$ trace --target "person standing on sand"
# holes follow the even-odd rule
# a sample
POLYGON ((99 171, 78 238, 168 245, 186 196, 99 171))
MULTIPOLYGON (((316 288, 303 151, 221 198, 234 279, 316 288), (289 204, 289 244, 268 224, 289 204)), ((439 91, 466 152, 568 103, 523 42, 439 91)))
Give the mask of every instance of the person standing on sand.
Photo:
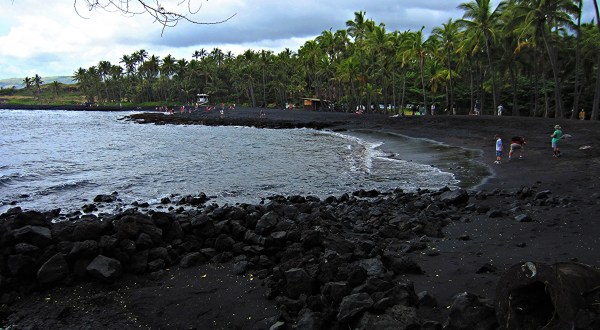
POLYGON ((509 162, 512 158, 512 156, 515 150, 520 150, 519 159, 523 159, 524 145, 525 143, 526 145, 525 138, 520 136, 516 136, 511 138, 511 141, 509 153, 509 158, 508 156, 509 162))
POLYGON ((553 152, 553 156, 557 158, 561 156, 561 153, 558 146, 558 141, 563 137, 563 133, 561 129, 560 125, 555 125, 554 129, 556 130, 549 136, 553 139, 551 141, 553 152))
POLYGON ((501 162, 501 159, 503 147, 502 141, 501 137, 497 134, 495 135, 496 143, 496 161, 493 163, 498 164, 502 163, 501 162))
POLYGON ((502 116, 503 111, 503 107, 501 103, 499 106, 498 104, 497 110, 497 114, 498 116, 502 116))

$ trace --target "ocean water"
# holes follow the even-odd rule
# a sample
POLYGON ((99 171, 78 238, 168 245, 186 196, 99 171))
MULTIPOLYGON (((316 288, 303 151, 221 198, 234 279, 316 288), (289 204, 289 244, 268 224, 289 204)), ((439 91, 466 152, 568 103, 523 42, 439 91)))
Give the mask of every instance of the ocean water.
POLYGON ((389 133, 363 131, 340 133, 302 129, 282 130, 235 127, 182 126, 138 124, 124 119, 129 112, 103 112, 0 110, 0 213, 16 205, 25 209, 48 210, 57 208, 73 211, 92 201, 96 195, 117 192, 121 203, 142 202, 158 205, 162 196, 207 194, 217 204, 256 203, 275 194, 291 195, 336 196, 362 189, 390 190, 396 188, 414 190, 418 188, 437 189, 446 186, 474 186, 485 176, 486 172, 470 161, 473 156, 471 151, 449 147, 428 141, 412 139, 389 133))

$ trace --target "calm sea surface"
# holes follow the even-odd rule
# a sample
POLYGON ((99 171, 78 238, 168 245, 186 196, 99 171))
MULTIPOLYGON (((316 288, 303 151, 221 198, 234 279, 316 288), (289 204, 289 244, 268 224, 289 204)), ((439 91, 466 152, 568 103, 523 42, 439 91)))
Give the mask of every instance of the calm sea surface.
POLYGON ((422 188, 436 189, 446 186, 474 186, 488 174, 484 168, 470 162, 475 152, 381 132, 358 131, 343 134, 306 129, 280 130, 233 127, 143 125, 121 119, 130 113, 58 111, 0 110, 0 214, 15 204, 27 209, 47 210, 57 208, 74 210, 91 201, 96 195, 117 192, 122 203, 145 202, 155 205, 164 197, 172 194, 185 195, 207 194, 218 204, 243 202, 254 203, 274 194, 297 194, 324 197, 362 189, 388 190, 398 187, 407 190, 422 188))

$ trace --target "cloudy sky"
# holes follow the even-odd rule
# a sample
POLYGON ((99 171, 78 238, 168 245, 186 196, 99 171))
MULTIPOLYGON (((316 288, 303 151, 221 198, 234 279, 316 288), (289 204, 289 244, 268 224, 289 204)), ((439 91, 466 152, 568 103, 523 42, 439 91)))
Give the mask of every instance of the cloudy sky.
MULTIPOLYGON (((161 36, 162 26, 156 23, 147 15, 128 17, 115 12, 89 11, 84 0, 1 0, 0 5, 0 78, 20 78, 37 74, 43 77, 62 75, 70 76, 80 67, 87 68, 104 59, 118 65, 121 57, 144 48, 149 54, 163 57, 170 54, 177 58, 192 59, 193 52, 203 48, 209 51, 215 47, 238 54, 248 49, 280 51, 286 48, 296 51, 306 40, 313 39, 325 30, 345 29, 345 21, 354 20, 354 13, 361 10, 366 12, 366 17, 378 23, 385 23, 387 31, 419 30, 424 25, 426 34, 450 18, 457 19, 462 17, 462 12, 456 7, 467 0, 300 0, 293 1, 277 0, 191 0, 193 12, 201 5, 199 11, 189 18, 201 22, 215 22, 234 15, 228 22, 215 25, 199 25, 183 22, 172 28, 167 28, 161 36)), ((161 0, 164 6, 188 14, 187 6, 174 7, 180 0, 161 0)), ((586 22, 590 21, 594 15, 592 1, 586 0, 584 10, 586 22)), ((146 0, 152 4, 156 0, 146 0)))

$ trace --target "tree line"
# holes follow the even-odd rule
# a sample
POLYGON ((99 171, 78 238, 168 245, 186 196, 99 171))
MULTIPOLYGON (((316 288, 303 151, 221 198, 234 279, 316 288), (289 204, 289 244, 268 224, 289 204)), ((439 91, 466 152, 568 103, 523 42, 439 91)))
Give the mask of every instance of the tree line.
POLYGON ((505 114, 517 116, 568 117, 576 118, 582 108, 592 120, 597 120, 600 103, 600 32, 597 1, 593 0, 596 22, 581 22, 583 0, 506 0, 494 7, 490 0, 475 0, 458 5, 464 16, 459 20, 450 19, 426 34, 424 27, 417 31, 387 31, 385 25, 366 18, 365 11, 356 12, 343 29, 324 31, 314 39, 306 41, 297 51, 286 49, 278 53, 266 50, 249 50, 237 55, 215 48, 211 51, 201 49, 194 52, 190 59, 151 55, 143 49, 122 57, 117 65, 104 60, 89 68, 79 68, 73 76, 89 101, 110 103, 133 102, 193 103, 198 93, 210 94, 211 101, 243 104, 254 107, 281 107, 288 102, 300 103, 304 97, 324 100, 328 110, 353 111, 359 104, 378 111, 404 109, 409 104, 418 104, 426 109, 433 103, 441 110, 455 108, 461 113, 471 112, 477 102, 484 114, 495 114, 499 105, 503 105, 505 114))

